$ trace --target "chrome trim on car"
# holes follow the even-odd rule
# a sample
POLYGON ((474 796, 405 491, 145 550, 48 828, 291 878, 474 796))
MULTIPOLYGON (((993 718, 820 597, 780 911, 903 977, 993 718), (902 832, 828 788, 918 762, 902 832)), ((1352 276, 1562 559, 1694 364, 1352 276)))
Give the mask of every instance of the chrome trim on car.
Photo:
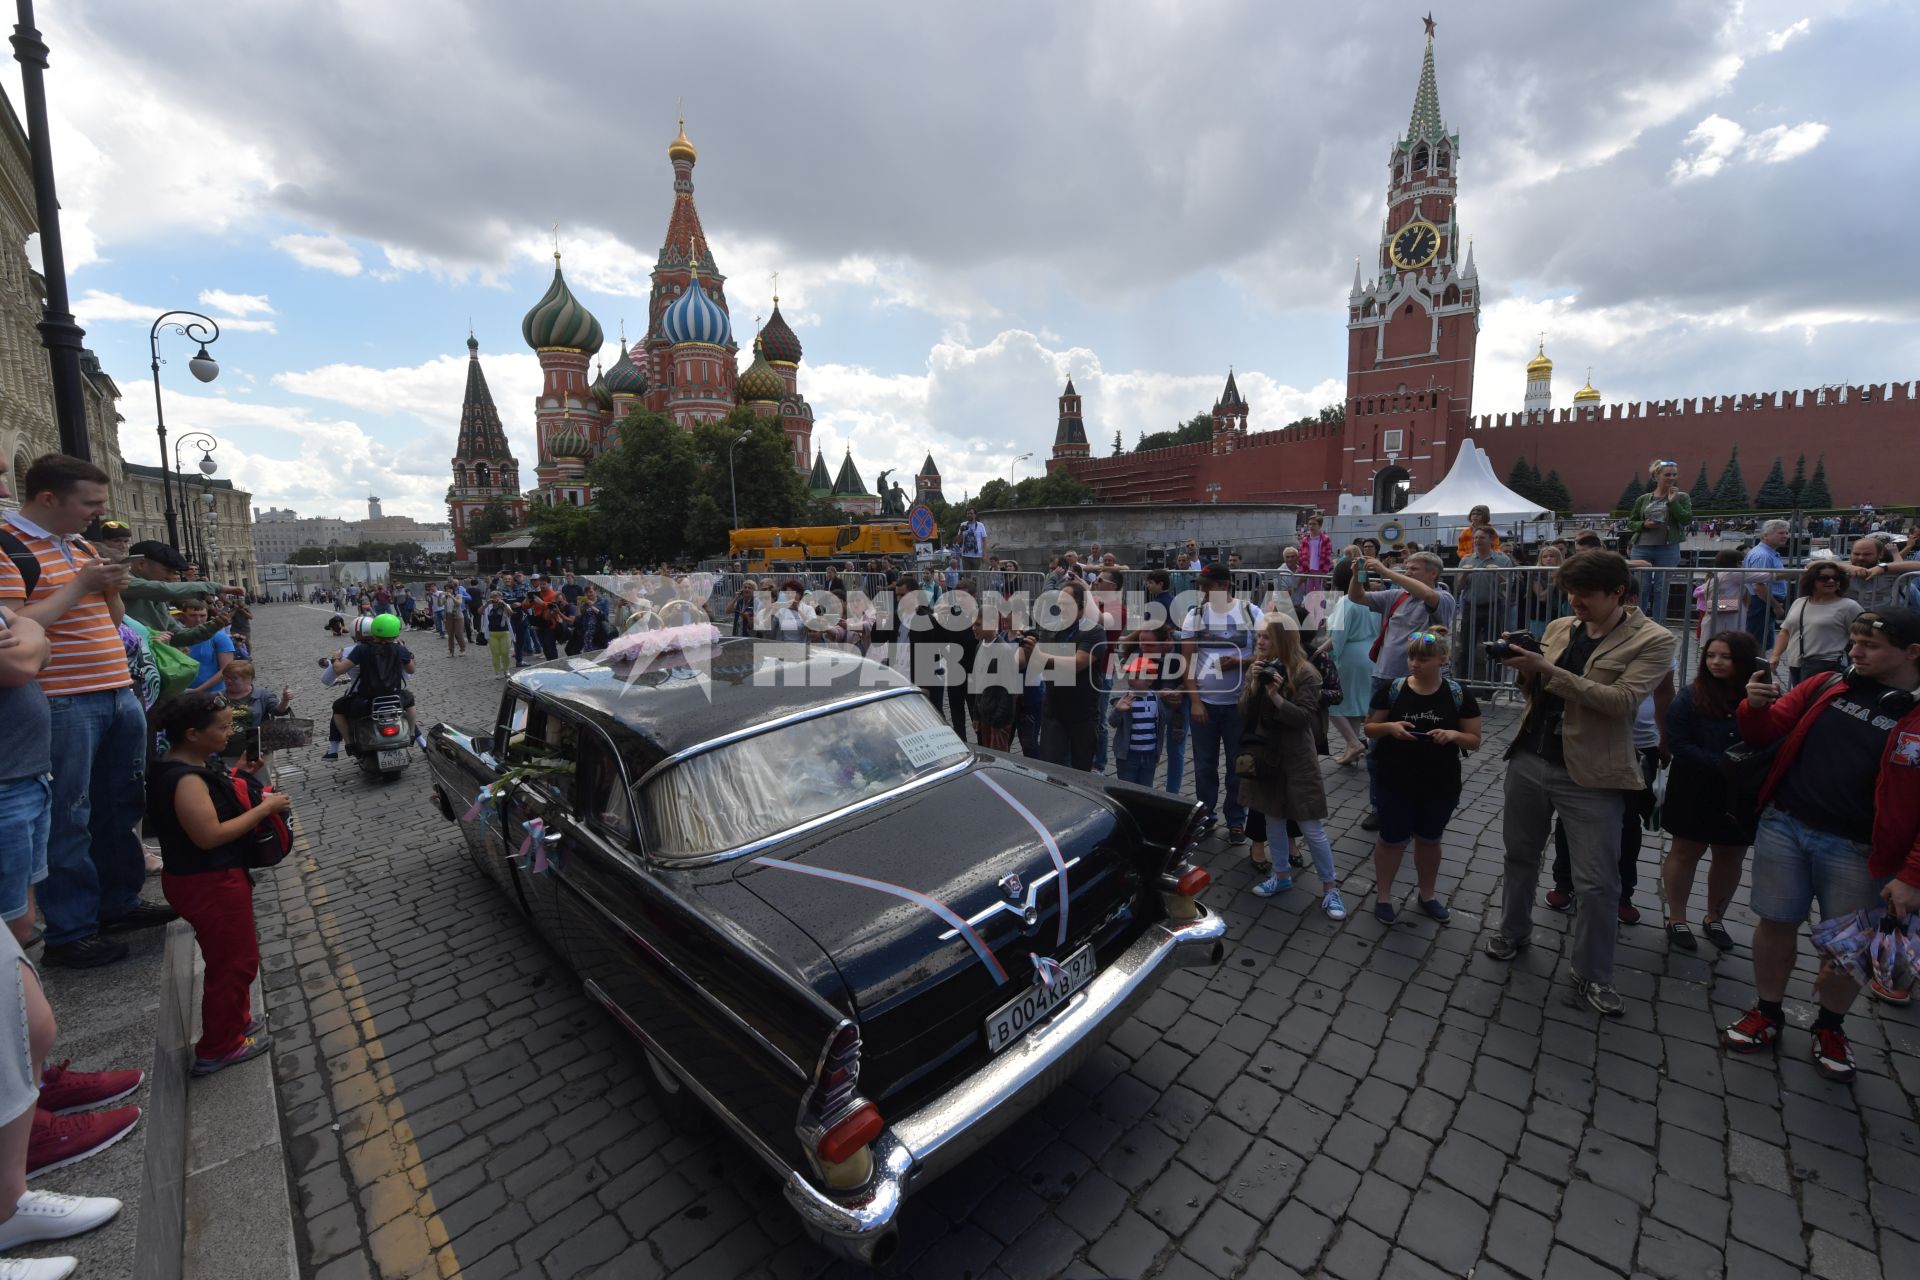
POLYGON ((1196 921, 1156 923, 1052 1016, 1005 1049, 986 1066, 902 1120, 892 1123, 872 1145, 876 1172, 864 1187, 844 1195, 826 1192, 787 1170, 784 1194, 812 1235, 825 1245, 866 1263, 889 1248, 899 1208, 908 1192, 952 1168, 986 1144, 1063 1082, 1157 989, 1167 969, 1218 963, 1226 930, 1225 918, 1202 908, 1196 921))
POLYGON ((691 747, 685 748, 666 757, 651 767, 632 785, 636 788, 642 786, 667 768, 681 761, 733 743, 778 729, 837 712, 846 708, 920 692, 916 686, 905 685, 900 687, 876 690, 817 707, 770 719, 748 728, 732 731, 691 747))
POLYGON ((970 753, 967 758, 949 766, 838 809, 830 811, 744 845, 725 850, 681 858, 666 857, 653 852, 647 855, 650 862, 661 867, 679 869, 710 866, 747 856, 814 830, 827 824, 864 811, 918 789, 960 774, 978 762, 970 753))

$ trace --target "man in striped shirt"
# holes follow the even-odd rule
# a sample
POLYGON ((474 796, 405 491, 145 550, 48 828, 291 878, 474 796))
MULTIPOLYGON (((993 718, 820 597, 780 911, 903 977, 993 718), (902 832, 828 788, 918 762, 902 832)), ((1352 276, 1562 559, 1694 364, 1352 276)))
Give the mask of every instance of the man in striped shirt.
POLYGON ((38 678, 52 711, 53 809, 47 852, 48 874, 37 895, 46 923, 45 964, 92 968, 125 957, 127 945, 100 935, 112 931, 163 924, 176 916, 170 908, 140 899, 145 863, 136 829, 144 810, 145 721, 118 633, 119 589, 129 580, 126 565, 100 559, 78 535, 105 510, 109 494, 107 474, 84 460, 51 453, 31 464, 22 480, 22 506, 3 520, 7 555, 0 558, 0 605, 41 624, 47 633, 52 656, 38 678))

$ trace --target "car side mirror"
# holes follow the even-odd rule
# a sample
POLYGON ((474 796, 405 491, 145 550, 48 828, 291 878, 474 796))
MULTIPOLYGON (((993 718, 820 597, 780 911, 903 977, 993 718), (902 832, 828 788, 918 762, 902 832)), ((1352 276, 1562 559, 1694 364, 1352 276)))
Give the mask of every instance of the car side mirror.
POLYGON ((491 736, 477 736, 470 740, 471 748, 476 755, 491 755, 493 748, 493 740, 491 736))

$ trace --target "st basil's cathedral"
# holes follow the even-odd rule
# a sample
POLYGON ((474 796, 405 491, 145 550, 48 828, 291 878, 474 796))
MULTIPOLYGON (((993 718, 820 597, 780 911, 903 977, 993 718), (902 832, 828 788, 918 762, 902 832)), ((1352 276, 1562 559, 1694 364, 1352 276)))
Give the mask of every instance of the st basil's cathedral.
POLYGON ((458 558, 470 557, 465 531, 475 510, 504 504, 521 524, 527 502, 582 505, 592 503, 591 461, 619 443, 619 423, 636 410, 663 413, 684 429, 723 419, 739 404, 780 423, 798 472, 811 475, 814 496, 828 497, 851 514, 878 511, 881 499, 867 492, 848 454, 835 481, 821 486, 826 461, 811 454, 814 411, 797 387, 803 346, 782 314, 776 293, 770 317, 754 337, 752 361, 742 373, 722 275, 707 241, 694 200, 693 173, 698 155, 682 123, 667 151, 674 175, 672 212, 651 279, 646 333, 631 349, 623 336, 613 366, 590 376, 589 365, 604 343, 603 326, 569 289, 557 249, 551 286, 522 320, 522 338, 537 355, 544 382, 533 409, 539 454, 533 490, 521 493, 518 470, 480 366, 477 341, 469 338, 470 366, 448 501, 458 558))

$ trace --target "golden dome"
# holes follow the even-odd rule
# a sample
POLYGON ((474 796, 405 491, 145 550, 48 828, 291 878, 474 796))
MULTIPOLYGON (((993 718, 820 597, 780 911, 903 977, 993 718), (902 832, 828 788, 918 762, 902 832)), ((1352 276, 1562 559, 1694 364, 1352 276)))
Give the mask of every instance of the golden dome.
POLYGON ((1574 404, 1584 404, 1601 402, 1603 398, 1601 393, 1591 385, 1591 369, 1589 369, 1585 385, 1573 395, 1574 404))
POLYGON ((1542 338, 1538 355, 1528 362, 1527 369, 1529 380, 1539 377, 1550 376, 1553 368, 1552 361, 1544 355, 1544 343, 1542 338))
POLYGON ((685 160, 691 163, 697 161, 697 151, 685 134, 684 121, 681 120, 676 138, 669 144, 668 154, 671 161, 685 160))

